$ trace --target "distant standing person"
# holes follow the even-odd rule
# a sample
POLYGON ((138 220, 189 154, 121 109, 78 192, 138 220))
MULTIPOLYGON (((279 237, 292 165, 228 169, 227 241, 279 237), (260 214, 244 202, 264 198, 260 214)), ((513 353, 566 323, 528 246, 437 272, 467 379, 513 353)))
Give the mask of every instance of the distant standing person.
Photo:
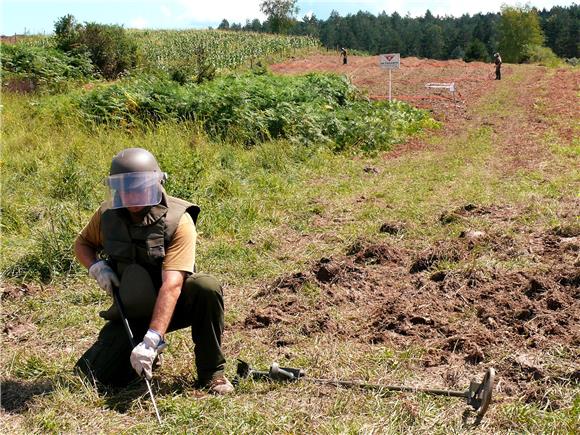
POLYGON ((495 72, 495 76, 496 74, 495 80, 501 80, 501 68, 502 62, 500 54, 496 52, 494 55, 495 72))
POLYGON ((340 56, 342 57, 343 61, 343 65, 346 65, 347 63, 347 51, 343 46, 340 51, 340 56))

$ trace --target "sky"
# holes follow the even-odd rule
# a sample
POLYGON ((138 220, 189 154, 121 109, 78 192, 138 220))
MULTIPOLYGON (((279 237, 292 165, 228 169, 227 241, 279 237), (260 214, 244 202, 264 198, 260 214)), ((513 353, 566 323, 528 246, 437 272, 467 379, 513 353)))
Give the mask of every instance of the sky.
MULTIPOLYGON (((217 27, 224 17, 228 22, 245 24, 246 20, 257 18, 262 22, 265 18, 259 7, 262 0, 69 0, 0 0, 0 33, 4 35, 23 34, 52 33, 56 19, 68 14, 74 15, 78 22, 96 22, 104 24, 118 24, 128 28, 176 29, 217 27)), ((389 15, 396 11, 401 15, 423 16, 427 9, 434 15, 460 16, 466 13, 472 15, 476 13, 499 12, 501 5, 505 3, 512 5, 518 4, 509 0, 489 0, 483 1, 461 0, 370 0, 348 1, 334 0, 304 1, 298 0, 297 4, 299 8, 298 18, 314 14, 318 19, 326 19, 334 9, 342 16, 357 13, 360 9, 376 15, 384 10, 389 15)), ((540 9, 555 6, 569 6, 578 0, 533 0, 530 4, 540 9)))

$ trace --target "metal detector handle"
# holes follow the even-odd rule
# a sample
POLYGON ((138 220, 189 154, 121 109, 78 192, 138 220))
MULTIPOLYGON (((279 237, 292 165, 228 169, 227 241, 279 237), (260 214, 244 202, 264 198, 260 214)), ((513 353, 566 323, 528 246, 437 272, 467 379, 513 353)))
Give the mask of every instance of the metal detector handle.
POLYGON ((278 363, 274 362, 271 366, 269 371, 269 375, 272 380, 283 381, 296 381, 300 378, 304 376, 304 371, 301 369, 290 368, 284 367, 280 367, 278 363))
POLYGON ((251 369, 249 373, 252 379, 258 380, 261 379, 271 379, 270 374, 268 371, 260 371, 251 369))
POLYGON ((345 387, 356 387, 369 390, 406 392, 415 393, 424 393, 434 395, 440 395, 450 397, 457 397, 466 398, 469 392, 448 390, 413 387, 379 384, 373 384, 360 381, 350 381, 331 379, 324 379, 307 377, 303 380, 316 383, 345 387))

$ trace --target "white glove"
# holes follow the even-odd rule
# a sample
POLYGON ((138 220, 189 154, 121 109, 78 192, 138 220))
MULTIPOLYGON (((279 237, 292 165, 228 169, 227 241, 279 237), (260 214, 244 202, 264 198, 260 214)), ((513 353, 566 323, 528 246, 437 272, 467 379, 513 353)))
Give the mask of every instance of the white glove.
POLYGON ((112 295, 113 286, 120 286, 120 281, 116 274, 110 266, 104 260, 100 260, 91 266, 88 271, 89 275, 97 281, 98 285, 110 295, 112 295))
POLYGON ((167 346, 160 334, 153 330, 149 329, 143 339, 143 341, 134 348, 131 354, 130 359, 131 364, 134 369, 139 375, 144 375, 149 381, 152 377, 152 370, 155 359, 167 346))

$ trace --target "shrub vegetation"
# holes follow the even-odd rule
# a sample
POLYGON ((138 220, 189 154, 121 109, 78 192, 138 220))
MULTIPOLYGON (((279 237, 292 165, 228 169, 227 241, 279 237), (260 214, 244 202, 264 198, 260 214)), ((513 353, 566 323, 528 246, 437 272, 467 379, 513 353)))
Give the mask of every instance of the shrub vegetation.
POLYGON ((149 76, 118 82, 113 85, 100 87, 77 97, 76 102, 83 116, 94 123, 128 127, 150 125, 162 120, 192 120, 198 122, 211 140, 240 143, 247 146, 273 139, 284 139, 310 144, 327 144, 336 149, 354 148, 368 151, 386 149, 406 135, 426 126, 434 126, 433 122, 426 113, 401 102, 371 102, 359 95, 345 77, 327 74, 310 74, 299 77, 286 77, 267 74, 228 75, 200 85, 181 86, 171 80, 149 76))
POLYGON ((81 53, 76 55, 70 55, 54 48, 44 48, 20 43, 12 45, 2 45, 1 55, 3 79, 3 85, 9 89, 35 90, 42 89, 52 92, 62 92, 69 88, 70 81, 85 81, 93 75, 93 66, 88 56, 81 53))
POLYGON ((552 67, 556 67, 562 64, 562 60, 556 56, 556 54, 548 47, 537 45, 528 45, 524 47, 524 60, 529 63, 536 63, 545 66, 552 67))
POLYGON ((128 35, 123 27, 116 25, 107 25, 90 22, 82 24, 77 23, 73 15, 66 15, 58 20, 55 24, 55 31, 57 47, 66 52, 74 54, 87 53, 101 74, 108 79, 113 79, 136 66, 137 62, 137 42, 128 35))

